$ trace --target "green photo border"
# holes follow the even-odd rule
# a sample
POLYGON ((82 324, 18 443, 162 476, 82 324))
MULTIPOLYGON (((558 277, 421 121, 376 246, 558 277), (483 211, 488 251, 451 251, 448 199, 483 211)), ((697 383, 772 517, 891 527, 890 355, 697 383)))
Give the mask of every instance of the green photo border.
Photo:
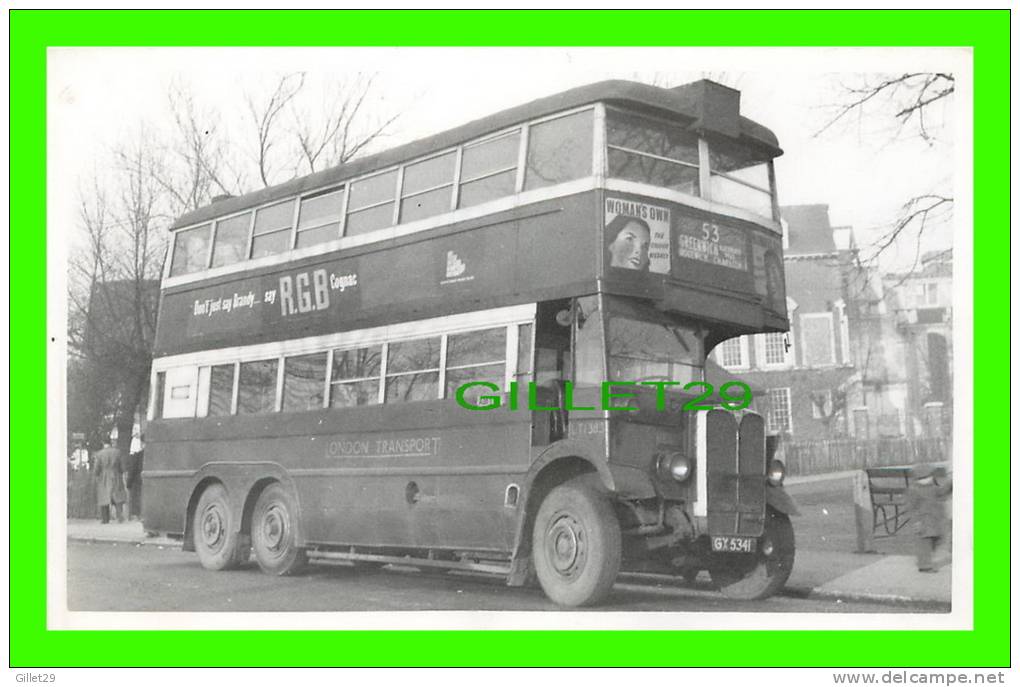
POLYGON ((217 631, 212 637, 201 631, 49 631, 46 627, 46 348, 65 333, 46 331, 46 49, 52 46, 243 46, 422 45, 581 46, 645 45, 732 46, 970 46, 974 57, 974 219, 975 232, 974 337, 983 349, 972 361, 974 388, 1004 389, 1009 362, 1009 81, 1010 15, 1007 11, 348 11, 44 11, 10 11, 10 376, 10 661, 12 666, 184 666, 485 665, 896 666, 1004 666, 1009 664, 1010 559, 1009 400, 994 400, 974 412, 974 574, 974 629, 970 631, 514 631, 217 631))

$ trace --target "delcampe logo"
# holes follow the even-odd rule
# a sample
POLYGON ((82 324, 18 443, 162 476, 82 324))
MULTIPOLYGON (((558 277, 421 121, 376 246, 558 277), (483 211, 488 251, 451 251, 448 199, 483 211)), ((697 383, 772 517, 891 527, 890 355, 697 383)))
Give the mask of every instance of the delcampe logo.
POLYGON ((449 250, 446 254, 445 278, 439 283, 442 285, 454 283, 470 281, 474 279, 474 275, 468 275, 464 276, 467 269, 467 264, 458 256, 456 252, 449 250))

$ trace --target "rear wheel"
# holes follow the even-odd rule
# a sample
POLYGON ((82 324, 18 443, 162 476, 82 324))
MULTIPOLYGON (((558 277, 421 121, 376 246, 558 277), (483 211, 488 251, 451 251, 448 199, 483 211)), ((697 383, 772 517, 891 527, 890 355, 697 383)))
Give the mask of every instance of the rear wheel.
POLYGON ((533 558, 538 581, 549 598, 559 604, 567 606, 594 605, 608 594, 620 569, 622 551, 620 526, 608 498, 603 492, 596 476, 590 475, 572 479, 552 489, 542 502, 535 520, 533 532, 533 558))
POLYGON ((744 600, 754 600, 769 597, 782 589, 791 573, 795 556, 794 532, 788 516, 768 507, 764 532, 758 543, 758 551, 752 555, 730 554, 714 554, 710 568, 711 580, 724 595, 730 598, 744 600))
POLYGON ((252 517, 252 546, 257 562, 264 573, 275 575, 291 575, 301 571, 307 562, 307 553, 295 543, 299 540, 299 527, 295 500, 287 489, 279 483, 274 483, 264 489, 257 500, 252 517))
POLYGON ((205 488, 201 495, 193 516, 192 533, 196 552, 203 567, 212 570, 223 570, 235 568, 246 560, 249 552, 247 547, 242 545, 238 527, 235 522, 226 489, 222 484, 216 483, 205 488))

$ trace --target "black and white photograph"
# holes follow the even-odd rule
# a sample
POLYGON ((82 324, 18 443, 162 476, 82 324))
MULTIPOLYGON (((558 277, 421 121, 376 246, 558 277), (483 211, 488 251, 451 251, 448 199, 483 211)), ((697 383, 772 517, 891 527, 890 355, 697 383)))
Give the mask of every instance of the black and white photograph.
POLYGON ((109 48, 51 48, 48 53, 48 154, 49 318, 67 337, 49 378, 49 623, 57 628, 871 629, 972 628, 972 472, 970 378, 957 371, 972 353, 972 291, 971 51, 960 48, 109 48))

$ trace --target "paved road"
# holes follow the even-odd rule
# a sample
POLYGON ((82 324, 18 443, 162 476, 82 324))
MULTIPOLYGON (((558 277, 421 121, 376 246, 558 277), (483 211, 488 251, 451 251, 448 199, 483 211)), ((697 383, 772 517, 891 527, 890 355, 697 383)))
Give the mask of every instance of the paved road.
MULTIPOLYGON (((204 571, 194 554, 153 546, 68 542, 68 606, 71 611, 349 611, 424 610, 557 610, 538 590, 507 587, 494 577, 404 569, 365 570, 318 564, 299 577, 279 578, 263 575, 253 564, 235 572, 204 571)), ((850 612, 863 613, 916 612, 928 609, 869 603, 840 603, 830 600, 778 597, 762 602, 738 602, 725 599, 702 583, 694 586, 623 576, 602 610, 623 611, 685 611, 850 612)))

